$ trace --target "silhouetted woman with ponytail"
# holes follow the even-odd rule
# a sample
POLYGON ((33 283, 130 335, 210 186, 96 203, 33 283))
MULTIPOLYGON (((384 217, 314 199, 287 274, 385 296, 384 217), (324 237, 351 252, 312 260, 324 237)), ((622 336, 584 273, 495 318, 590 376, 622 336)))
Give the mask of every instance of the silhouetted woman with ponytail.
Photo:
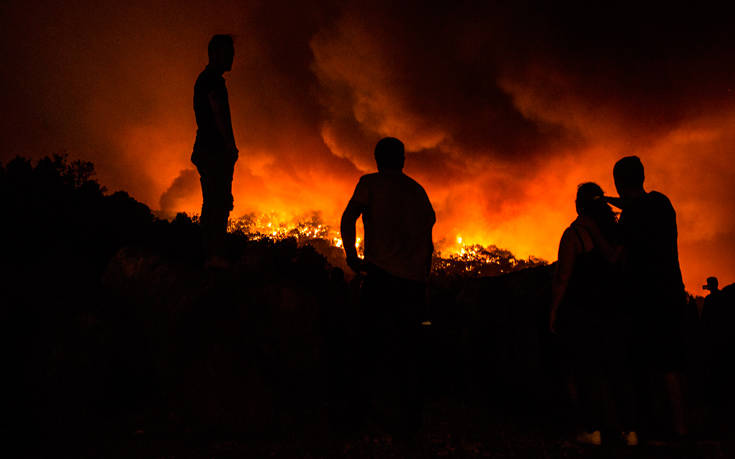
POLYGON ((585 227, 579 222, 583 219, 594 221, 601 235, 613 246, 619 239, 616 215, 604 199, 603 189, 592 182, 579 185, 576 198, 577 219, 566 229, 560 241, 558 259, 552 285, 552 302, 550 314, 550 330, 561 337, 564 351, 563 361, 568 363, 571 386, 575 390, 579 408, 579 430, 577 441, 587 444, 601 445, 603 431, 622 433, 621 440, 630 445, 637 445, 637 436, 632 428, 632 393, 626 373, 627 346, 625 318, 620 315, 615 287, 616 267, 607 260, 585 227), (605 406, 615 406, 614 414, 605 415, 605 406), (611 394, 616 401, 611 401, 606 394, 611 394))

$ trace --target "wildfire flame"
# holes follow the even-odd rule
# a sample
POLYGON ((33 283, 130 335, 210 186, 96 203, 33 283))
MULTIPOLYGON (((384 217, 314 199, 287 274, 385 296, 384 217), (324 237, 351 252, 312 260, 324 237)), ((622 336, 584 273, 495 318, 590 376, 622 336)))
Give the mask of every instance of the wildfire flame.
MULTIPOLYGON (((276 213, 263 214, 259 215, 251 213, 236 219, 231 219, 228 223, 228 232, 240 232, 247 235, 252 240, 270 239, 279 240, 290 238, 296 239, 300 244, 310 240, 328 240, 332 246, 339 248, 344 246, 339 232, 322 223, 317 213, 304 217, 288 218, 276 213)), ((361 237, 356 238, 358 253, 362 253, 361 237)))
MULTIPOLYGON (((314 214, 292 218, 273 212, 265 214, 250 213, 229 221, 228 232, 238 232, 246 235, 252 240, 268 239, 278 241, 291 238, 296 240, 299 246, 312 245, 318 250, 327 242, 331 248, 343 249, 343 242, 338 231, 323 222, 318 214, 314 214)), ((432 267, 435 272, 476 276, 488 276, 510 272, 525 268, 548 264, 543 260, 532 256, 526 259, 518 259, 509 251, 492 245, 488 246, 472 243, 467 243, 461 235, 457 235, 455 244, 448 244, 443 240, 438 242, 432 267)), ((356 245, 359 255, 363 255, 362 237, 357 236, 356 245)))

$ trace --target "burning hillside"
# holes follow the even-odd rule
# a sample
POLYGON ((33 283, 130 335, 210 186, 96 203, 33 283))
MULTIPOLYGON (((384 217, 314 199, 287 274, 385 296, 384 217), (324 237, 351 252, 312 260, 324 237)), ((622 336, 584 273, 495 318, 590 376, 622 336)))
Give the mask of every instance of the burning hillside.
MULTIPOLYGON (((293 238, 299 246, 310 245, 316 249, 334 265, 344 267, 343 243, 339 232, 323 222, 318 213, 303 216, 291 219, 274 212, 263 214, 250 213, 230 220, 228 230, 232 233, 240 233, 252 240, 269 239, 275 241, 293 238)), ((548 264, 545 260, 532 256, 525 259, 516 257, 508 250, 499 248, 494 245, 486 246, 466 242, 459 234, 453 244, 447 244, 445 240, 439 241, 433 260, 433 272, 438 273, 476 277, 497 275, 531 267, 548 264)), ((357 236, 358 253, 362 256, 363 250, 362 237, 357 236)))
MULTIPOLYGON (((266 214, 260 214, 250 213, 229 221, 228 231, 232 233, 240 232, 255 240, 266 239, 280 240, 288 238, 294 238, 300 243, 311 240, 318 239, 329 241, 334 247, 342 248, 342 241, 338 231, 332 229, 327 225, 323 223, 317 213, 293 219, 283 217, 274 212, 266 214)), ((360 252, 362 250, 360 237, 357 240, 360 252)))

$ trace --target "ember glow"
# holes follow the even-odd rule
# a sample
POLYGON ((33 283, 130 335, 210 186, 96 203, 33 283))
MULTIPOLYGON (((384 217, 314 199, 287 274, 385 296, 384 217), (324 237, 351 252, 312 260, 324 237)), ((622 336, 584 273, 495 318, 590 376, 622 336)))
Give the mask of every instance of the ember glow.
MULTIPOLYGON (((234 233, 242 233, 252 240, 265 240, 280 241, 292 238, 299 246, 311 245, 331 262, 335 262, 335 255, 341 259, 343 243, 339 233, 323 222, 318 214, 293 218, 285 217, 276 213, 269 214, 248 214, 236 219, 231 219, 228 226, 228 231, 234 233), (336 255, 334 249, 340 249, 336 255)), ((458 235, 455 244, 448 244, 436 250, 433 261, 433 271, 445 274, 460 274, 464 276, 485 276, 502 274, 529 267, 545 265, 546 261, 533 257, 518 259, 510 251, 501 249, 494 246, 484 247, 478 244, 465 244, 462 237, 458 235)), ((362 237, 357 235, 356 246, 359 256, 363 255, 362 237)), ((342 265, 338 259, 336 264, 342 265)))
MULTIPOLYGON (((322 222, 318 214, 297 218, 284 217, 275 213, 258 215, 254 214, 248 214, 236 219, 231 219, 228 225, 228 232, 241 232, 253 240, 267 239, 278 240, 293 238, 299 243, 307 243, 315 239, 328 241, 334 247, 342 249, 343 245, 340 233, 322 222)), ((363 247, 361 237, 357 236, 356 243, 358 253, 362 254, 363 247)))
POLYGON ((441 255, 469 253, 475 245, 508 249, 520 260, 535 256, 553 262, 561 233, 575 216, 574 196, 578 183, 596 180, 609 194, 615 194, 611 171, 616 158, 637 153, 646 165, 646 187, 667 193, 678 212, 680 258, 687 288, 697 294, 707 276, 716 275, 723 286, 735 281, 735 68, 735 37, 729 13, 712 6, 655 6, 527 4, 500 5, 447 2, 435 7, 423 2, 252 2, 246 5, 233 1, 195 2, 130 1, 114 5, 82 0, 75 2, 4 2, 0 10, 1 48, 9 69, 0 76, 0 89, 8 114, 2 126, 3 162, 18 154, 34 158, 61 151, 95 163, 100 181, 112 191, 123 189, 164 216, 198 213, 201 203, 198 177, 189 160, 195 131, 191 97, 195 78, 206 62, 206 43, 213 33, 234 33, 237 57, 227 80, 240 159, 236 165, 234 222, 244 216, 275 215, 270 232, 322 231, 297 227, 303 216, 318 213, 335 246, 339 218, 361 174, 374 171, 372 149, 378 139, 389 134, 403 140, 408 150, 405 172, 423 184, 436 209, 435 244, 441 255))

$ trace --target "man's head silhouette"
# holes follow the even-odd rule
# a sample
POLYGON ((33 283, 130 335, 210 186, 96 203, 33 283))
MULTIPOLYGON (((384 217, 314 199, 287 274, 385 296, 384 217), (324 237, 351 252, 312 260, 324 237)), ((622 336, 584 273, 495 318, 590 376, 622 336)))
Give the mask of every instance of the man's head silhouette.
POLYGON ((706 282, 707 282, 702 288, 705 290, 709 290, 710 292, 714 292, 719 290, 719 285, 718 278, 713 276, 707 278, 706 282))
POLYGON ((231 70, 234 57, 234 44, 232 36, 228 35, 219 34, 213 36, 209 43, 208 47, 209 65, 213 67, 218 71, 222 73, 231 70))
POLYGON ((613 172, 615 185, 619 195, 623 198, 635 197, 644 193, 643 185, 644 179, 644 169, 641 160, 636 156, 627 156, 616 162, 613 172))
POLYGON ((375 157, 378 169, 379 172, 386 171, 401 171, 404 166, 405 159, 404 144, 399 140, 392 137, 387 137, 382 139, 376 144, 375 151, 375 157))

